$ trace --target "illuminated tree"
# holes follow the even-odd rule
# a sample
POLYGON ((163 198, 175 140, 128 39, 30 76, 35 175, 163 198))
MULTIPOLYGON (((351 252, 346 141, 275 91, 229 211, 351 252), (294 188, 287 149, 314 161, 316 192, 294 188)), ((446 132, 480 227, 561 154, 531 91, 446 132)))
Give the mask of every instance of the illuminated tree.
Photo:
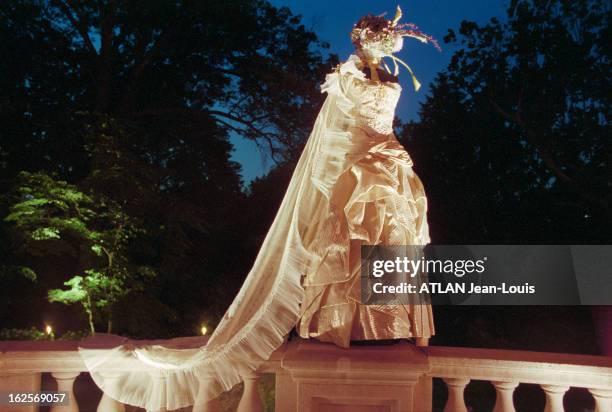
MULTIPOLYGON (((39 255, 68 254, 74 256, 82 267, 79 274, 63 283, 69 288, 49 290, 48 297, 51 302, 60 302, 66 304, 79 304, 87 316, 89 328, 94 334, 96 324, 107 323, 107 332, 111 333, 114 306, 134 288, 141 286, 143 281, 157 275, 150 267, 132 265, 127 254, 128 243, 140 230, 132 218, 128 216, 115 201, 95 195, 88 195, 73 185, 52 178, 45 174, 22 172, 12 197, 14 201, 10 207, 9 213, 4 220, 10 224, 12 237, 18 253, 39 255)), ((30 277, 36 276, 31 268, 21 267, 21 272, 30 277)))

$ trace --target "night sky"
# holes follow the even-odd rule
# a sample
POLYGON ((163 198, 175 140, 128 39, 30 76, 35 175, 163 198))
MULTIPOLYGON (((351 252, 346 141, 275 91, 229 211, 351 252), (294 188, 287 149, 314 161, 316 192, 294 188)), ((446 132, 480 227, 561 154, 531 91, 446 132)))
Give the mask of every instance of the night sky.
MULTIPOLYGON (((398 116, 405 121, 418 119, 419 102, 423 101, 429 91, 429 84, 438 72, 446 67, 453 53, 453 48, 443 43, 443 38, 450 28, 457 29, 463 19, 484 23, 492 17, 503 19, 509 0, 430 0, 426 1, 404 0, 399 3, 404 13, 401 22, 414 22, 424 32, 433 36, 440 42, 442 53, 438 52, 433 46, 424 44, 414 39, 405 38, 404 47, 397 55, 411 66, 422 86, 418 93, 414 91, 410 78, 405 69, 400 68, 400 82, 404 90, 397 109, 398 116)), ((341 60, 346 59, 354 50, 348 35, 354 23, 361 16, 369 13, 376 14, 387 12, 387 18, 393 18, 398 1, 379 0, 271 0, 272 4, 278 7, 285 6, 290 8, 294 14, 301 14, 304 25, 316 32, 320 39, 326 41, 330 44, 329 52, 338 54, 341 60)), ((235 146, 234 159, 242 165, 244 182, 248 184, 252 179, 265 173, 273 163, 265 159, 253 143, 236 136, 232 140, 235 146)))

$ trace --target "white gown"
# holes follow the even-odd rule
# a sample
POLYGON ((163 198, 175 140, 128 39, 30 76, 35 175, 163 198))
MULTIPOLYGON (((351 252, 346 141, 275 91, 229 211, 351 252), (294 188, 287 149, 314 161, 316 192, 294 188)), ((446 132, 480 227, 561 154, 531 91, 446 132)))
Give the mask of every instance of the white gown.
POLYGON ((361 306, 355 282, 355 252, 360 244, 400 244, 423 245, 429 242, 426 214, 427 202, 421 182, 412 170, 412 161, 393 134, 392 123, 401 90, 400 84, 368 80, 357 66, 359 57, 352 55, 327 77, 320 90, 328 94, 294 172, 278 212, 251 270, 238 294, 208 341, 196 338, 185 338, 159 344, 138 342, 115 337, 110 349, 95 349, 105 345, 98 337, 83 341, 79 351, 96 384, 113 399, 150 410, 171 410, 205 402, 228 390, 258 368, 285 340, 291 330, 297 326, 300 335, 348 346, 350 339, 382 339, 417 336, 430 337, 434 331, 430 305, 375 307, 361 306))

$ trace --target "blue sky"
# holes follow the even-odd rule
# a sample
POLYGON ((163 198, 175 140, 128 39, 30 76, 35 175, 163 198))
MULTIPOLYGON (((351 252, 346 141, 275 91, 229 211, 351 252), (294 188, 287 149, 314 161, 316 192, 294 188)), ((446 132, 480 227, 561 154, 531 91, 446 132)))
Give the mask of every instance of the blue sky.
MULTIPOLYGON (((421 30, 437 38, 442 48, 442 54, 433 47, 410 39, 405 40, 403 49, 397 55, 411 66, 422 85, 419 92, 414 91, 409 76, 405 70, 400 70, 400 81, 403 91, 396 114, 405 121, 418 119, 419 106, 429 91, 429 85, 437 73, 446 67, 453 53, 453 48, 443 43, 443 38, 450 28, 457 29, 463 19, 484 23, 492 17, 503 19, 509 0, 430 0, 426 1, 404 0, 398 3, 405 14, 400 22, 412 22, 418 25, 421 30)), ((318 37, 330 44, 329 52, 338 54, 341 60, 346 59, 354 50, 348 35, 354 22, 361 16, 369 13, 376 14, 387 12, 387 17, 392 19, 398 2, 385 0, 270 0, 273 5, 289 7, 293 13, 301 15, 303 24, 317 33, 318 37)), ((261 154, 253 143, 236 136, 231 140, 235 147, 233 158, 242 165, 242 175, 246 184, 256 177, 266 173, 273 164, 261 154)))

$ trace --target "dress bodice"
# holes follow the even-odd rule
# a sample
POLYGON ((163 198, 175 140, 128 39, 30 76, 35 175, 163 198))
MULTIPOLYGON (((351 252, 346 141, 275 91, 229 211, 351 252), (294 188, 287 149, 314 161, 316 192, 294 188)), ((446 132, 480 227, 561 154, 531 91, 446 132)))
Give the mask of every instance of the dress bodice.
POLYGON ((402 88, 398 83, 376 81, 366 78, 366 74, 359 69, 360 57, 352 55, 326 76, 326 80, 321 87, 321 92, 329 94, 320 112, 320 123, 317 129, 316 149, 317 155, 313 163, 312 182, 327 196, 340 175, 359 159, 371 155, 372 151, 382 150, 381 144, 399 145, 393 133, 393 119, 402 88))
POLYGON ((393 129, 393 122, 395 111, 401 92, 401 87, 398 83, 388 82, 379 82, 363 78, 365 79, 356 79, 355 86, 351 89, 350 98, 354 99, 358 118, 362 124, 367 126, 377 133, 386 135, 392 133, 393 129))
POLYGON ((351 55, 347 60, 338 66, 334 72, 327 75, 325 85, 324 83, 321 90, 340 97, 339 104, 348 117, 352 118, 355 122, 369 134, 390 135, 393 130, 393 121, 396 108, 402 89, 399 83, 375 81, 367 78, 365 73, 358 68, 361 59, 355 55, 351 55))

